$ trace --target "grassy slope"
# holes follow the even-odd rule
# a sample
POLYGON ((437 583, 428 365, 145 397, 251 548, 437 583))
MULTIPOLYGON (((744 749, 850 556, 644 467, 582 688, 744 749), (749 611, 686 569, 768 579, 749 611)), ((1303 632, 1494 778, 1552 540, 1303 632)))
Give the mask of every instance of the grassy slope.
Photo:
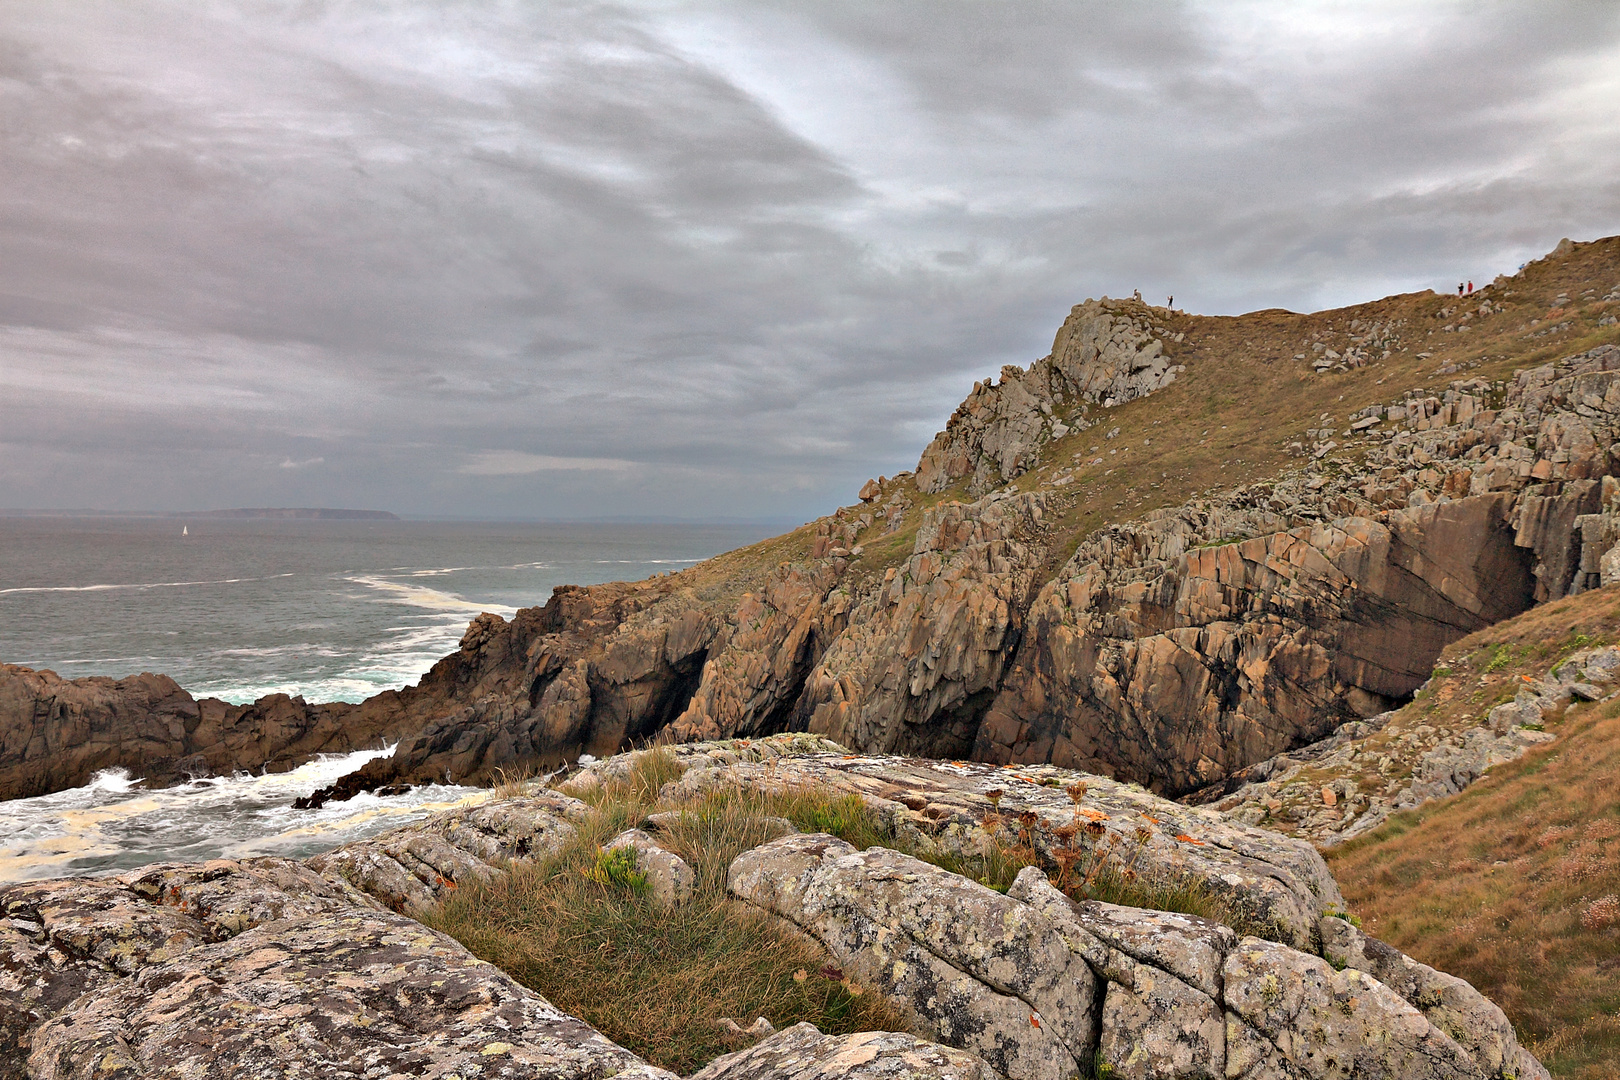
MULTIPOLYGON (((1462 794, 1399 814, 1373 833, 1327 853, 1335 877, 1369 932, 1436 968, 1467 979, 1504 1008, 1526 1042, 1558 1076, 1586 1080, 1620 1078, 1620 901, 1599 902, 1620 893, 1620 710, 1620 701, 1572 706, 1546 727, 1558 740, 1518 761, 1498 767, 1462 794)), ((1482 715, 1524 675, 1539 677, 1575 647, 1620 641, 1620 588, 1611 587, 1538 608, 1457 642, 1445 651, 1428 690, 1403 711, 1438 723, 1482 715)))

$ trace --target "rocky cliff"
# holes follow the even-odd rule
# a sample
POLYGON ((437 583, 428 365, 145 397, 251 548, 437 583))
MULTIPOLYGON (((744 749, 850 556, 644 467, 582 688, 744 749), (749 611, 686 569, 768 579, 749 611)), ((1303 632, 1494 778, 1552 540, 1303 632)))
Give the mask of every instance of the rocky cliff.
MULTIPOLYGON (((1220 782, 1237 771, 1396 705, 1418 688, 1445 644, 1535 604, 1600 584, 1620 533, 1602 481, 1620 471, 1619 238, 1570 245, 1467 299, 1419 293, 1307 316, 1270 310, 1234 318, 1203 318, 1129 301, 1087 301, 1069 313, 1048 356, 977 384, 911 473, 868 482, 857 504, 774 540, 647 582, 560 589, 544 607, 474 620, 460 646, 415 687, 330 713, 348 739, 399 735, 398 751, 339 783, 328 796, 399 782, 474 780, 610 752, 644 739, 687 740, 811 730, 862 751, 1081 767, 1179 794, 1220 782)), ((32 682, 11 697, 21 735, 5 740, 0 767, 20 769, 28 747, 84 742, 32 682)), ((177 758, 199 749, 174 736, 149 751, 177 758)), ((290 762, 312 739, 263 752, 290 762)))
POLYGON ((117 680, 106 678, 61 679, 53 673, 0 664, 0 798, 28 797, 79 785, 100 769, 123 767, 156 783, 173 783, 194 775, 217 775, 240 769, 288 769, 319 753, 347 751, 374 744, 392 732, 386 724, 354 723, 354 705, 313 704, 278 693, 243 707, 191 696, 167 676, 144 674, 117 680))

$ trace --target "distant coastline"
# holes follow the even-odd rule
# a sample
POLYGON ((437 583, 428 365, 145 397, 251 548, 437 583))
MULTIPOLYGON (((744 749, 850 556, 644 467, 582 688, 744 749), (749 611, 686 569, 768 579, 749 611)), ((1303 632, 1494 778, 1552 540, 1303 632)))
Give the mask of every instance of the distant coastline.
POLYGON ((401 520, 395 513, 385 511, 332 508, 238 508, 230 509, 176 513, 170 516, 190 518, 256 518, 319 520, 379 520, 396 521, 401 520))
POLYGON ((114 511, 91 509, 36 510, 32 509, 0 509, 0 517, 73 518, 84 517, 210 519, 287 519, 310 520, 374 520, 397 521, 402 520, 398 515, 387 511, 334 508, 295 507, 291 508, 240 508, 199 511, 114 511))

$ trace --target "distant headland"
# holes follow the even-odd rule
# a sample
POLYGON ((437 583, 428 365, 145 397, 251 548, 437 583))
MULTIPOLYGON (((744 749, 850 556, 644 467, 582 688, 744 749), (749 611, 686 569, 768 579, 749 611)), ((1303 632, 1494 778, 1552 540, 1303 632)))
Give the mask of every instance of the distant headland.
POLYGON ((337 520, 381 520, 396 521, 401 520, 396 514, 386 511, 331 508, 237 508, 176 513, 171 516, 190 518, 229 518, 233 519, 254 518, 337 520))

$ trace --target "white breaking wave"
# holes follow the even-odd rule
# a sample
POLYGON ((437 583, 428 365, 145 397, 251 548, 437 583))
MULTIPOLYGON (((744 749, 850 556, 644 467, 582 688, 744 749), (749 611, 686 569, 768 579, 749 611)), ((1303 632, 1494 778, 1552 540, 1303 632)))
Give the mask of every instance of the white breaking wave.
POLYGON ((245 704, 269 694, 283 693, 313 701, 360 701, 378 693, 413 685, 441 658, 456 650, 470 618, 487 611, 510 618, 518 608, 504 604, 478 602, 415 582, 399 582, 377 575, 344 575, 341 580, 367 588, 375 602, 416 610, 398 612, 398 623, 380 628, 385 637, 372 642, 368 650, 351 654, 327 644, 313 642, 258 649, 240 648, 217 651, 216 656, 245 659, 276 658, 278 670, 270 677, 244 681, 240 676, 206 681, 187 686, 194 695, 218 697, 234 704, 245 704), (312 670, 296 672, 301 657, 312 670), (339 671, 331 671, 330 660, 340 660, 339 671), (324 675, 313 672, 322 668, 328 669, 324 675))
POLYGON ((471 601, 457 595, 421 585, 391 581, 385 578, 361 575, 345 577, 345 580, 388 594, 388 601, 440 612, 475 615, 487 611, 506 616, 513 614, 517 609, 509 605, 487 604, 471 601))
POLYGON ((0 595, 35 593, 70 593, 127 590, 146 590, 168 588, 237 584, 294 576, 291 574, 282 574, 267 578, 244 578, 119 584, 113 583, 72 586, 31 586, 0 589, 0 595))
POLYGON ((417 820, 443 809, 487 799, 488 790, 457 786, 422 786, 398 797, 364 794, 311 811, 292 810, 291 801, 393 751, 391 747, 340 755, 325 755, 290 772, 197 779, 171 788, 147 789, 124 769, 102 770, 82 787, 38 797, 0 802, 0 882, 112 872, 162 861, 190 861, 270 855, 301 858, 417 820))

